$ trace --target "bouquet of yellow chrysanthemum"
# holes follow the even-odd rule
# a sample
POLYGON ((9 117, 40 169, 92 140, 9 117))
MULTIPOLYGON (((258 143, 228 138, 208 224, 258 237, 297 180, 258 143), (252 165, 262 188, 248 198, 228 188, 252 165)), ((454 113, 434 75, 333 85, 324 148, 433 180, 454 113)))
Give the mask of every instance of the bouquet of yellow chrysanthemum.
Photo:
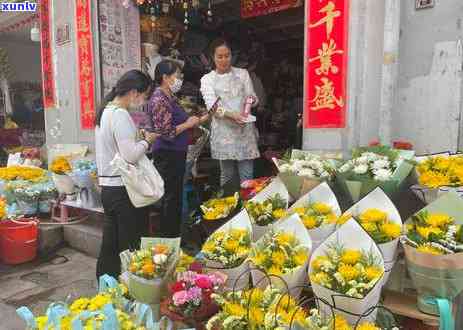
POLYGON ((9 167, 4 167, 0 168, 0 180, 6 181, 23 180, 29 181, 34 183, 39 182, 46 180, 46 171, 40 168, 23 166, 11 166, 9 167))
POLYGON ((69 173, 72 169, 71 165, 67 157, 63 156, 58 156, 53 160, 51 164, 50 169, 53 173, 60 175, 64 175, 69 173))
POLYGON ((200 206, 201 210, 203 214, 203 220, 216 220, 223 219, 227 217, 237 208, 239 201, 239 195, 240 194, 236 193, 232 196, 223 198, 217 198, 211 199, 206 202, 200 206))
POLYGON ((434 298, 440 299, 445 303, 450 304, 463 290, 463 199, 454 193, 447 193, 413 216, 406 224, 406 235, 402 241, 404 247, 408 271, 418 292, 418 308, 425 313, 439 315, 441 311, 436 307, 444 305, 441 303, 437 304, 434 298))
POLYGON ((7 217, 7 207, 6 200, 2 198, 0 198, 0 221, 7 217))
POLYGON ((341 212, 337 199, 327 183, 322 183, 308 193, 296 202, 288 211, 289 214, 298 214, 306 228, 312 241, 313 246, 312 247, 314 251, 335 229, 336 224, 341 212))
POLYGON ((449 191, 454 191, 461 195, 463 194, 463 156, 460 154, 441 153, 435 155, 415 157, 418 164, 416 167, 416 173, 418 184, 413 185, 411 188, 414 193, 422 200, 426 203, 430 203, 437 199, 442 194, 449 191))
POLYGON ((339 224, 353 217, 373 239, 377 244, 383 256, 385 267, 385 275, 382 282, 386 283, 397 258, 397 249, 403 225, 401 217, 396 207, 386 194, 379 188, 377 188, 348 210, 345 213, 338 221, 339 224))
POLYGON ((133 330, 142 330, 149 326, 153 326, 149 317, 145 318, 143 317, 152 312, 149 306, 138 304, 130 305, 120 300, 123 294, 122 289, 115 279, 109 278, 115 286, 111 288, 102 289, 100 280, 100 293, 92 297, 82 297, 75 300, 69 305, 62 303, 54 303, 49 306, 45 315, 39 316, 34 318, 32 312, 26 307, 22 307, 17 310, 18 315, 26 322, 28 329, 36 329, 41 330, 62 328, 60 329, 91 329, 95 330, 110 329, 133 330), (145 315, 136 315, 136 313, 143 310, 145 315))
MULTIPOLYGON (((313 254, 309 268, 310 280, 315 296, 329 303, 330 307, 321 303, 323 313, 328 312, 332 309, 344 317, 352 324, 372 307, 377 305, 380 298, 384 268, 384 262, 380 251, 372 239, 360 226, 355 220, 351 219, 343 225, 323 243, 313 254)), ((376 313, 371 313, 366 320, 371 321, 375 319, 376 313)))
MULTIPOLYGON (((265 279, 265 274, 278 276, 290 287, 299 287, 305 283, 307 265, 309 260, 312 244, 311 240, 298 215, 293 215, 277 224, 259 240, 255 244, 251 250, 250 259, 251 265, 260 271, 253 270, 251 275, 255 285, 264 286, 269 284, 267 279, 265 279)), ((302 290, 297 289, 290 292, 294 296, 298 296, 302 290)), ((275 281, 274 285, 281 286, 281 281, 275 281)), ((285 286, 280 287, 285 289, 285 286)))
POLYGON ((128 279, 128 286, 130 294, 138 301, 148 304, 156 304, 160 302, 162 296, 166 291, 168 278, 175 269, 180 255, 180 238, 173 239, 161 238, 142 238, 141 243, 140 250, 136 251, 125 250, 120 254, 122 271, 128 279))
POLYGON ((249 282, 249 276, 239 276, 248 270, 248 266, 247 259, 251 250, 252 228, 249 218, 245 216, 243 211, 234 218, 222 226, 209 237, 202 248, 202 252, 206 260, 206 267, 213 270, 219 270, 227 275, 227 281, 225 287, 231 289, 234 285, 239 289, 245 287, 249 282))

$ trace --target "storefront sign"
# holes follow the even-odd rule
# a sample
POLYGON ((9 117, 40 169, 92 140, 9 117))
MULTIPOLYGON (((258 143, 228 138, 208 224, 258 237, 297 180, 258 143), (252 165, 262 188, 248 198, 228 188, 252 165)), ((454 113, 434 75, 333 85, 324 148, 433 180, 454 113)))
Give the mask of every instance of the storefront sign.
POLYGON ((241 0, 241 18, 249 18, 253 17, 266 15, 285 10, 292 8, 299 7, 303 5, 303 0, 241 0))
POLYGON ((93 46, 91 28, 91 17, 90 0, 76 0, 76 19, 78 54, 78 67, 80 98, 80 103, 81 125, 82 129, 93 129, 94 127, 95 116, 94 75, 94 69, 93 46))
POLYGON ((43 96, 43 103, 45 109, 51 108, 55 106, 55 89, 53 69, 52 52, 50 18, 50 0, 42 0, 40 6, 40 20, 41 42, 41 54, 42 74, 43 96))
POLYGON ((306 24, 305 78, 305 128, 345 128, 347 98, 346 85, 347 79, 348 37, 349 0, 322 0, 318 1, 306 1, 306 24))

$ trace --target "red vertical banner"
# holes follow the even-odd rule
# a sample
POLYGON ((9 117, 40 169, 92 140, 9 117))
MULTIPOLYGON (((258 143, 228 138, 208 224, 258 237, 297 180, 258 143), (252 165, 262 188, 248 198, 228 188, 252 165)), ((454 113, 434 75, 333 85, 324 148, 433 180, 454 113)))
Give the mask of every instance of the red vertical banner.
POLYGON ((81 125, 81 129, 93 129, 94 127, 95 116, 94 75, 94 67, 93 46, 91 28, 91 5, 90 0, 76 0, 76 22, 78 54, 78 73, 79 81, 80 103, 81 125))
POLYGON ((306 0, 306 23, 305 30, 306 36, 305 55, 305 100, 304 104, 305 120, 305 128, 344 128, 346 119, 347 91, 347 75, 349 12, 349 0, 322 0, 316 1, 306 0))
POLYGON ((41 55, 42 77, 43 99, 43 104, 45 109, 51 108, 55 106, 55 88, 52 55, 51 30, 50 21, 50 4, 49 0, 40 0, 40 19, 41 41, 41 55))

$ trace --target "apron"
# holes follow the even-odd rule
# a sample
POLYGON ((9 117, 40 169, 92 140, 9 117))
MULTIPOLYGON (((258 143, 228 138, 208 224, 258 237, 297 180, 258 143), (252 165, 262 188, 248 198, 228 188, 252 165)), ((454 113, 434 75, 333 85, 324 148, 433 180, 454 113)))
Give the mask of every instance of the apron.
MULTIPOLYGON (((241 127, 228 119, 213 117, 211 127, 211 146, 212 158, 220 160, 247 160, 259 158, 260 156, 258 149, 258 134, 256 129, 254 123, 248 123, 241 127)), ((215 74, 214 83, 214 87, 215 95, 221 98, 221 105, 228 111, 236 113, 240 112, 244 103, 245 97, 245 87, 240 77, 236 75, 233 68, 230 73, 223 75, 215 74)))

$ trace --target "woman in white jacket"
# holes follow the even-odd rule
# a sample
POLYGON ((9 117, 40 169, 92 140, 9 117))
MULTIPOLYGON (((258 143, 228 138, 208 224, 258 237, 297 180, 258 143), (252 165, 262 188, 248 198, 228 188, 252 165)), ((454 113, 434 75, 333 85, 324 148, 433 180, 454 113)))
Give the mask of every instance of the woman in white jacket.
POLYGON ((208 109, 212 108, 219 98, 218 108, 212 120, 211 144, 212 158, 219 160, 221 171, 221 182, 222 186, 234 178, 237 171, 241 182, 253 178, 253 160, 260 157, 257 144, 258 136, 254 123, 247 122, 241 114, 242 109, 247 98, 252 96, 253 106, 257 105, 257 98, 248 71, 231 66, 231 49, 225 40, 220 39, 211 43, 211 55, 214 61, 215 69, 201 78, 201 93, 208 109))
POLYGON ((102 202, 105 214, 102 244, 97 264, 97 277, 107 274, 118 278, 121 270, 120 265, 119 253, 128 249, 138 249, 141 237, 148 235, 148 220, 149 214, 147 208, 135 208, 129 198, 127 191, 122 182, 121 178, 117 173, 117 169, 110 165, 117 152, 129 163, 136 163, 148 150, 158 135, 154 133, 145 133, 144 139, 138 139, 137 129, 130 115, 128 110, 138 108, 146 102, 150 95, 152 84, 150 77, 138 70, 131 70, 124 74, 106 97, 96 117, 95 139, 96 143, 96 157, 99 179, 99 183, 102 188, 102 202))

